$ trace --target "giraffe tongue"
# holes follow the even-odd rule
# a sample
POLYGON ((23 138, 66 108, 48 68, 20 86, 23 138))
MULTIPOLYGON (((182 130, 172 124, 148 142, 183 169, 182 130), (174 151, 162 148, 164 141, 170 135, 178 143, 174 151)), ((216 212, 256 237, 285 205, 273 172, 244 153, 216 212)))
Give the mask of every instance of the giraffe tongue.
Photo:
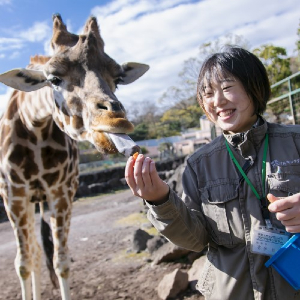
POLYGON ((134 154, 136 152, 140 152, 140 148, 129 136, 125 134, 107 133, 110 138, 114 144, 120 154, 121 153, 125 155, 125 156, 129 156, 134 154))

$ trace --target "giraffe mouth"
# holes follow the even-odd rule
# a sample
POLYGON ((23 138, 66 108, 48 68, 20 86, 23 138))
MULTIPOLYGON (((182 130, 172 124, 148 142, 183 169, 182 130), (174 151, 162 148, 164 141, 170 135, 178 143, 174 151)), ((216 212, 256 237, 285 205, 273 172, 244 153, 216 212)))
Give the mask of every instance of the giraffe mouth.
POLYGON ((106 134, 108 137, 112 142, 118 151, 120 153, 128 157, 136 152, 140 152, 141 150, 139 146, 126 134, 114 133, 110 133, 106 132, 106 134))

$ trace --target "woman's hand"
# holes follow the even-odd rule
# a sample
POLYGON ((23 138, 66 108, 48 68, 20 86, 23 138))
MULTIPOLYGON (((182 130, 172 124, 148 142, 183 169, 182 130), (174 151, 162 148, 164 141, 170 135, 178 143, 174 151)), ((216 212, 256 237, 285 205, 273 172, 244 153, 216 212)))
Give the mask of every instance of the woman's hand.
POLYGON ((270 194, 267 195, 267 198, 271 203, 268 208, 270 212, 276 213, 276 217, 285 227, 287 232, 294 233, 300 233, 300 193, 290 196, 282 198, 276 197, 274 195, 270 194))
POLYGON ((155 166, 155 162, 150 158, 146 156, 145 158, 143 154, 139 154, 136 160, 136 162, 132 156, 128 159, 126 166, 125 173, 125 179, 133 194, 146 200, 155 203, 156 205, 161 204, 167 201, 169 193, 169 186, 163 181, 161 179, 158 174, 155 166))

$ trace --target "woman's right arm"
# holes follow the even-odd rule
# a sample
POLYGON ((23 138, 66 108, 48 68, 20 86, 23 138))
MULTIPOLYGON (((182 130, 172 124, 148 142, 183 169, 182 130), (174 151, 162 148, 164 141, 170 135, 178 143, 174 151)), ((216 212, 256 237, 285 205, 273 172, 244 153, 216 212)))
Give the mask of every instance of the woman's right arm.
POLYGON ((196 204, 199 200, 199 193, 197 187, 197 178, 190 166, 187 166, 183 175, 183 187, 184 189, 183 200, 173 191, 169 189, 168 185, 160 179, 156 170, 154 162, 149 158, 145 158, 140 154, 133 169, 133 160, 130 157, 127 163, 125 173, 125 177, 128 184, 134 194, 146 200, 149 208, 148 217, 157 230, 172 242, 181 247, 194 251, 201 251, 208 244, 208 236, 205 227, 205 221, 200 206, 196 204), (146 188, 147 183, 151 186, 146 188))

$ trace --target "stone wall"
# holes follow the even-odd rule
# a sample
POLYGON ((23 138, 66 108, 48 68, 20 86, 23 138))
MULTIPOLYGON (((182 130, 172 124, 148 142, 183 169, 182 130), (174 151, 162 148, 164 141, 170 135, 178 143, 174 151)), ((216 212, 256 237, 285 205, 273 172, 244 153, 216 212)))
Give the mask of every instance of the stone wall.
MULTIPOLYGON (((79 179, 79 187, 76 194, 75 198, 90 196, 96 194, 102 193, 106 193, 115 190, 125 188, 127 185, 125 181, 124 175, 125 171, 125 167, 117 167, 100 171, 96 171, 85 173, 80 174, 79 179)), ((156 163, 156 167, 159 173, 160 177, 164 180, 169 178, 179 166, 183 164, 185 157, 178 157, 180 158, 171 159, 159 162, 156 163)))

